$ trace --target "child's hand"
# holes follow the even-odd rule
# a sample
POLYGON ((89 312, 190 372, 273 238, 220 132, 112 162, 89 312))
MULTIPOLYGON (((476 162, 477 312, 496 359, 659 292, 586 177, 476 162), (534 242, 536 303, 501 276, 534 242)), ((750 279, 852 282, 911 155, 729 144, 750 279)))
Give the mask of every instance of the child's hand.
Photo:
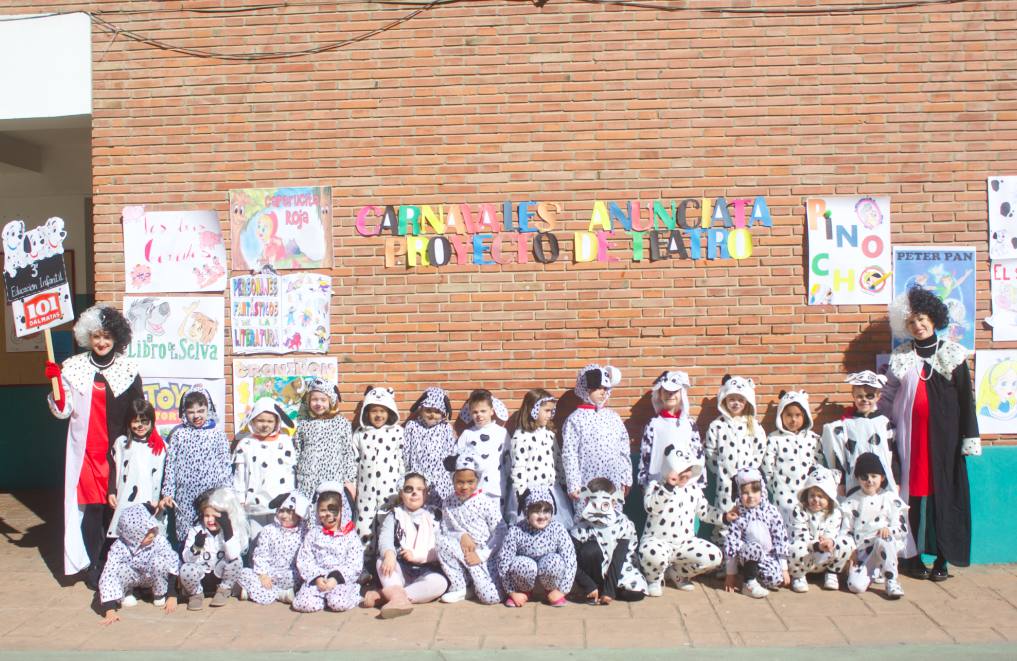
POLYGON ((474 550, 463 554, 467 565, 472 566, 477 566, 481 564, 482 560, 478 554, 474 550))
POLYGON ((469 534, 463 534, 460 539, 461 549, 463 551, 464 555, 475 552, 476 548, 476 543, 469 534))
POLYGON ((784 587, 790 586, 791 578, 788 570, 784 569, 782 573, 782 583, 784 587))
POLYGON ((330 591, 334 589, 338 586, 338 581, 334 578, 328 578, 325 582, 325 592, 330 591))
POLYGON ((115 509, 117 506, 117 498, 115 494, 111 493, 110 493, 107 498, 109 506, 115 509))
POLYGON ((630 486, 626 485, 627 486, 623 486, 623 496, 627 498, 631 488, 630 486))
POLYGON ((166 603, 163 609, 166 614, 173 613, 176 609, 178 602, 177 597, 173 596, 168 596, 166 599, 166 603))
POLYGON ((594 603, 599 603, 600 599, 599 598, 599 590, 595 589, 586 595, 586 599, 594 603))
POLYGON ((273 583, 271 577, 265 574, 260 574, 259 579, 261 584, 264 588, 269 590, 273 588, 273 583))
POLYGON ((206 534, 204 531, 196 533, 192 547, 199 549, 203 548, 206 540, 206 534))
MULTIPOLYGON (((386 550, 380 570, 381 575, 388 578, 393 572, 396 566, 396 557, 394 552, 390 550, 386 550)), ((402 550, 406 552, 406 549, 402 550)))
POLYGON ((881 538, 885 540, 890 538, 891 536, 891 532, 889 528, 882 528, 879 532, 880 539, 881 538))
POLYGON ((845 485, 843 484, 839 484, 837 488, 837 493, 838 497, 843 498, 846 496, 846 492, 845 485))
POLYGON ((569 493, 569 497, 574 501, 578 501, 580 497, 580 492, 578 491, 574 491, 569 493))
POLYGON ((115 622, 120 621, 120 617, 115 610, 110 610, 106 612, 103 620, 100 623, 101 626, 108 626, 115 622))
POLYGON ((405 561, 413 563, 416 562, 415 557, 411 550, 407 548, 402 548, 399 553, 399 557, 405 561))
POLYGON ((175 509, 175 500, 171 497, 168 496, 161 499, 158 506, 160 510, 168 508, 175 509))
POLYGON ((320 577, 315 580, 315 585, 320 592, 325 592, 329 591, 326 579, 320 577))
POLYGON ((729 574, 725 576, 724 588, 725 592, 735 592, 737 585, 737 574, 729 574))
POLYGON ((835 545, 833 541, 829 538, 823 537, 819 537, 819 549, 824 552, 831 553, 835 550, 835 545))
POLYGON ((736 520, 739 516, 738 511, 738 507, 736 506, 724 514, 724 522, 730 523, 736 520))

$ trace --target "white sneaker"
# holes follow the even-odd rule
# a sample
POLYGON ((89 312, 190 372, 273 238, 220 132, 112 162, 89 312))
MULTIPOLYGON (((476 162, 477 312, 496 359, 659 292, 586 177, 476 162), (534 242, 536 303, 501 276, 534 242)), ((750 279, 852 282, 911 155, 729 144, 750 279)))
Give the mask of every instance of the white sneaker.
POLYGON ((748 596, 757 599, 765 597, 769 594, 769 590, 768 590, 760 584, 754 578, 745 582, 742 588, 742 592, 748 596))
POLYGON ((873 576, 871 580, 872 584, 880 585, 884 583, 886 579, 885 578, 880 571, 877 571, 873 576))
POLYGON ((122 606, 125 608, 129 608, 137 606, 138 602, 136 597, 132 594, 128 594, 122 598, 122 606))
POLYGON ((887 598, 894 600, 899 599, 905 594, 897 579, 892 578, 890 579, 886 579, 886 587, 885 589, 887 598))
POLYGON ((466 590, 448 591, 440 597, 440 601, 444 603, 457 603, 466 600, 466 590))
POLYGON ((676 584, 677 589, 686 592, 695 590, 695 585, 690 579, 686 578, 684 579, 679 579, 676 584))
POLYGON ((798 593, 804 593, 808 592, 809 588, 808 583, 805 576, 800 576, 792 578, 791 587, 791 591, 798 593))
POLYGON ((249 595, 246 588, 241 587, 239 591, 238 600, 245 601, 249 599, 249 595))
POLYGON ((647 585, 647 595, 650 597, 663 597, 663 579, 660 579, 647 585))
POLYGON ((277 600, 283 603, 288 604, 292 604, 295 597, 294 589, 290 588, 285 590, 277 590, 277 600))
POLYGON ((824 577, 823 590, 839 590, 840 588, 839 577, 837 573, 833 572, 827 572, 824 577))
POLYGON ((155 598, 153 601, 153 605, 157 607, 164 607, 166 603, 166 597, 158 597, 160 598, 155 598))

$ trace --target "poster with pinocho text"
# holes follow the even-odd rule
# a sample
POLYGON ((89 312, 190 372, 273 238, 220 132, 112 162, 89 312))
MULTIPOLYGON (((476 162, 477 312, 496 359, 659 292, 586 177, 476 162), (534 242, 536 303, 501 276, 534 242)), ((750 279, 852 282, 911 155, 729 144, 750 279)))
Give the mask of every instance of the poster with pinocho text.
POLYGON ((886 304, 890 302, 892 289, 889 281, 891 268, 890 197, 857 196, 853 197, 816 197, 807 199, 808 281, 808 305, 886 304))
POLYGON ((306 391, 308 382, 315 377, 322 377, 338 383, 338 362, 336 357, 319 357, 297 356, 281 358, 234 358, 233 363, 233 418, 237 431, 255 402, 262 397, 273 397, 294 420, 300 407, 300 401, 306 391))
POLYGON ((125 206, 122 211, 124 242, 125 287, 128 294, 182 292, 223 292, 226 282, 226 253, 218 216, 215 211, 147 211, 143 205, 125 206))
POLYGON ((181 423, 179 415, 179 406, 184 395, 194 386, 199 384, 210 394, 216 413, 216 428, 224 430, 226 411, 226 390, 225 379, 191 379, 171 377, 145 377, 143 387, 144 397, 155 407, 155 424, 161 436, 165 439, 172 428, 181 423))
MULTIPOLYGON (((976 305, 975 248, 951 246, 893 246, 893 290, 895 299, 904 296, 911 287, 918 286, 933 292, 945 303, 949 312, 949 322, 947 328, 937 332, 940 337, 959 343, 972 352, 975 348, 975 311, 976 305)), ((893 338, 893 346, 903 343, 906 339, 893 338)))
POLYGON ((132 327, 132 341, 128 348, 127 356, 137 361, 141 375, 146 378, 167 376, 216 379, 224 377, 224 301, 222 296, 195 297, 181 296, 124 296, 124 313, 132 327))
POLYGON ((989 266, 991 297, 992 301, 991 316, 984 320, 992 326, 992 338, 994 342, 1003 341, 1017 341, 1017 259, 992 261, 989 266))
POLYGON ((278 354, 295 352, 326 353, 330 344, 329 313, 331 298, 331 277, 316 273, 298 273, 290 275, 265 274, 230 278, 230 305, 232 346, 235 354, 274 353, 278 354))
POLYGON ((976 353, 975 367, 976 408, 979 430, 983 434, 1017 434, 1017 350, 981 350, 976 353))
POLYGON ((988 178, 988 219, 989 241, 989 256, 991 260, 1012 259, 1017 258, 1017 176, 997 176, 988 178))
POLYGON ((232 250, 232 267, 234 271, 260 271, 266 264, 277 270, 330 268, 332 240, 331 223, 331 188, 326 186, 307 186, 257 189, 230 190, 230 222, 232 250))

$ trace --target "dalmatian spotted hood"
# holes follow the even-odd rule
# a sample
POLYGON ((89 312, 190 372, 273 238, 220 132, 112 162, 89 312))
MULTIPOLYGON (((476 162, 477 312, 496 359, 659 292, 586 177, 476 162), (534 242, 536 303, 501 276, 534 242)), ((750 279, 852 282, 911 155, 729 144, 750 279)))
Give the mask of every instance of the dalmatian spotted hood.
POLYGON ((703 472, 704 468, 704 461, 702 457, 698 457, 679 452, 673 445, 668 445, 664 450, 662 466, 662 475, 653 479, 661 479, 670 472, 681 473, 691 468, 692 472, 689 484, 695 484, 698 479, 703 472))
POLYGON ((185 401, 190 393, 195 393, 203 395, 208 408, 206 428, 210 428, 216 425, 218 418, 217 412, 212 398, 210 393, 202 384, 198 383, 193 385, 181 399, 178 411, 179 418, 184 426, 190 427, 185 414, 186 410, 185 401))
POLYGON ((443 415, 445 420, 451 419, 452 413, 452 409, 450 400, 446 391, 439 387, 432 386, 426 389, 417 401, 410 407, 410 415, 416 415, 419 410, 423 408, 427 408, 440 411, 443 415))
POLYGON ((136 504, 125 508, 121 513, 117 525, 117 535, 133 556, 141 550, 141 542, 150 531, 154 529, 158 530, 159 524, 152 514, 144 504, 136 504))
POLYGON ((778 430, 788 435, 795 434, 800 434, 811 430, 813 426, 813 420, 809 404, 809 395, 804 391, 788 391, 781 393, 777 412, 776 423, 778 430), (791 432, 785 428, 781 417, 786 407, 793 404, 797 404, 804 413, 804 424, 802 428, 796 432, 791 432))
POLYGON ((278 516, 279 511, 286 509, 292 510, 303 521, 310 511, 311 503, 310 499, 306 496, 298 491, 281 494, 275 498, 269 503, 269 507, 276 510, 276 515, 278 516))
POLYGON ((688 390, 691 385, 688 374, 680 370, 665 371, 656 379, 652 387, 651 399, 655 412, 659 413, 663 408, 662 398, 668 393, 679 392, 683 415, 689 415, 688 390))
POLYGON ((743 467, 738 470, 732 480, 732 498, 736 502, 740 512, 747 509, 741 504, 740 497, 740 490, 743 485, 755 482, 759 482, 761 486, 761 495, 760 506, 753 509, 757 509, 769 503, 769 496, 766 482, 763 478, 759 469, 752 467, 743 467))
POLYGON ((732 417, 724 402, 727 397, 735 394, 740 395, 745 398, 748 403, 748 415, 754 415, 757 409, 756 402, 755 386, 752 379, 744 377, 725 375, 718 393, 718 408, 723 417, 730 420, 732 417))
POLYGON ((820 489, 832 503, 836 504, 838 502, 837 493, 837 481, 835 473, 828 468, 818 465, 814 465, 810 470, 802 486, 797 493, 797 500, 804 505, 804 498, 809 489, 816 487, 820 489))
POLYGON ((479 485, 483 475, 480 461, 472 454, 468 453, 463 453, 458 455, 451 455, 444 460, 444 466, 451 474, 463 470, 472 470, 475 474, 479 485))
POLYGON ((259 415, 266 412, 274 415, 276 419, 276 423, 270 435, 275 435, 279 433, 284 425, 290 428, 294 427, 293 421, 280 405, 272 397, 262 397, 256 401, 253 407, 244 420, 240 428, 241 431, 245 429, 253 433, 250 427, 251 422, 259 415))
POLYGON ((603 405, 597 406, 598 409, 606 405, 607 399, 610 395, 611 389, 620 384, 621 376, 621 371, 612 366, 601 366, 597 364, 591 364, 582 368, 578 373, 574 392, 584 403, 596 405, 590 400, 590 391, 603 387, 607 389, 607 396, 603 405))
POLYGON ((369 407, 373 405, 379 405, 387 409, 390 413, 388 424, 395 424, 398 420, 398 408, 395 399, 395 393, 394 389, 386 387, 371 387, 365 393, 361 406, 359 417, 359 427, 364 428, 371 427, 366 415, 369 407))
POLYGON ((342 399, 339 390, 338 384, 322 377, 315 377, 308 382, 307 389, 307 394, 302 399, 299 411, 299 416, 304 419, 309 419, 313 417, 310 412, 308 404, 311 392, 318 392, 327 396, 329 400, 329 405, 333 410, 342 399))

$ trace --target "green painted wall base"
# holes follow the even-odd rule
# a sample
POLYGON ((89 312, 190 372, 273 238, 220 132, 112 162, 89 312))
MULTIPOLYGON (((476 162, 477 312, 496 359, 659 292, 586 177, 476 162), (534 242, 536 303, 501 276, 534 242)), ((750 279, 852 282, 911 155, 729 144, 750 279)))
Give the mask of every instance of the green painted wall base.
POLYGON ((973 529, 971 563, 976 564, 1005 563, 1017 562, 1017 520, 1011 511, 1017 498, 1017 446, 984 447, 983 456, 968 458, 967 463, 971 494, 972 522, 973 529))
POLYGON ((62 488, 63 480, 64 452, 66 444, 67 422, 55 419, 50 413, 46 402, 49 386, 13 386, 0 388, 0 420, 4 421, 0 429, 0 490, 62 488))

